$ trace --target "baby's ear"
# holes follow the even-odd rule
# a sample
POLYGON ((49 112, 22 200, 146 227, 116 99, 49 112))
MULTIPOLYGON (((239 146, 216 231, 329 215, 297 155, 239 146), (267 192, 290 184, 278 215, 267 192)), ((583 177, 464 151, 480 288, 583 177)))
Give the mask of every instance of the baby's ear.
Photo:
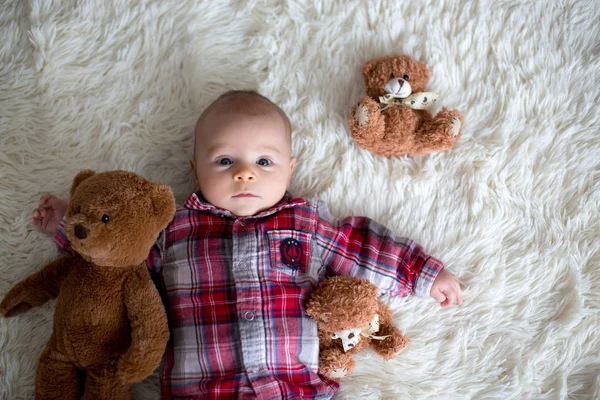
POLYGON ((154 214, 157 218, 157 227, 163 230, 171 221, 175 212, 175 201, 173 193, 169 186, 161 183, 153 183, 153 187, 151 197, 154 214))
POLYGON ((93 170, 86 169, 81 171, 77 174, 73 180, 72 185, 70 191, 70 197, 73 197, 75 191, 78 186, 85 180, 96 174, 93 170))

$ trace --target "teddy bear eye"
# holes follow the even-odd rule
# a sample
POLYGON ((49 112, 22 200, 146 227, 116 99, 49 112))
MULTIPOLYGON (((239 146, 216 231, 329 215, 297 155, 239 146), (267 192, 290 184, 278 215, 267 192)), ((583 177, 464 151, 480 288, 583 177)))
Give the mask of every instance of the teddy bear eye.
POLYGON ((409 75, 405 74, 404 73, 403 79, 407 81, 409 80, 409 75))
POLYGON ((102 222, 106 223, 109 222, 109 216, 105 214, 104 214, 101 219, 102 221, 102 222))

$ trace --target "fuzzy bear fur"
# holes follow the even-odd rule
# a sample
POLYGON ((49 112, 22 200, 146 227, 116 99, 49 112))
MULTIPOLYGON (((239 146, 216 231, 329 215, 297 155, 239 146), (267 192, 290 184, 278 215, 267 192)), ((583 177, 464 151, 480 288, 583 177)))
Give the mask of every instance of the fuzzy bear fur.
POLYGON ((449 111, 444 108, 434 117, 426 110, 417 110, 402 106, 395 106, 382 111, 378 99, 385 94, 384 88, 392 74, 397 77, 408 76, 413 93, 424 91, 429 80, 429 71, 426 65, 403 55, 391 55, 369 61, 361 68, 368 94, 352 107, 349 121, 352 138, 359 146, 381 156, 389 157, 407 155, 424 155, 432 152, 450 149, 462 134, 463 117, 458 110, 449 111), (362 121, 357 112, 362 113, 362 121), (455 130, 454 124, 458 124, 455 130))
POLYGON ((324 280, 312 294, 307 304, 307 313, 317 322, 319 338, 319 373, 330 379, 339 380, 331 374, 336 370, 346 375, 351 373, 355 365, 352 354, 370 345, 386 360, 391 358, 405 347, 410 342, 393 323, 390 308, 378 300, 379 294, 379 289, 367 280, 346 276, 336 276, 324 280), (379 330, 375 335, 382 336, 391 335, 382 340, 362 337, 356 346, 345 353, 340 339, 333 339, 331 335, 335 332, 367 325, 376 313, 379 314, 380 325, 379 330))
POLYGON ((70 193, 71 197, 67 211, 65 229, 74 253, 50 263, 15 286, 0 303, 0 315, 10 317, 57 297, 52 335, 38 363, 36 379, 36 399, 79 400, 84 392, 86 400, 130 398, 130 385, 150 375, 158 365, 164 352, 169 336, 166 314, 160 297, 150 277, 144 262, 159 233, 171 220, 175 210, 174 196, 168 186, 150 182, 133 173, 122 171, 97 173, 85 169, 74 178, 70 193))

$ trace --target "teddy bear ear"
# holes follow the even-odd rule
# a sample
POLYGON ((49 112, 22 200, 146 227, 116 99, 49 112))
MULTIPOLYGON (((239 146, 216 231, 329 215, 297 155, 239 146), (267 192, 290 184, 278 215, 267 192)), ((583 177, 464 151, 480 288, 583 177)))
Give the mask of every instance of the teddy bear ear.
POLYGON ((163 230, 169 223, 172 219, 175 212, 175 201, 173 193, 169 186, 161 183, 153 183, 154 186, 152 192, 151 197, 154 213, 157 218, 157 227, 163 230))
POLYGON ((382 63, 376 60, 366 62, 366 63, 362 66, 361 71, 364 77, 369 75, 375 70, 379 68, 383 65, 382 63))
POLYGON ((70 197, 73 197, 75 191, 78 186, 85 180, 96 174, 93 170, 86 169, 81 171, 77 174, 73 180, 70 191, 70 197))

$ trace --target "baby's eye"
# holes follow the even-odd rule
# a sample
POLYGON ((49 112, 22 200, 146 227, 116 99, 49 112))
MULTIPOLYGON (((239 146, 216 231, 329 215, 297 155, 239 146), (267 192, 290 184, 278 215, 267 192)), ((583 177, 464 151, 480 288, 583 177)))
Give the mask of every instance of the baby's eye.
POLYGON ((272 164, 272 161, 266 158, 262 158, 257 161, 258 166, 259 165, 264 166, 268 166, 272 164))
POLYGON ((218 160, 218 164, 223 165, 229 165, 233 164, 233 160, 229 158, 222 158, 218 160))

